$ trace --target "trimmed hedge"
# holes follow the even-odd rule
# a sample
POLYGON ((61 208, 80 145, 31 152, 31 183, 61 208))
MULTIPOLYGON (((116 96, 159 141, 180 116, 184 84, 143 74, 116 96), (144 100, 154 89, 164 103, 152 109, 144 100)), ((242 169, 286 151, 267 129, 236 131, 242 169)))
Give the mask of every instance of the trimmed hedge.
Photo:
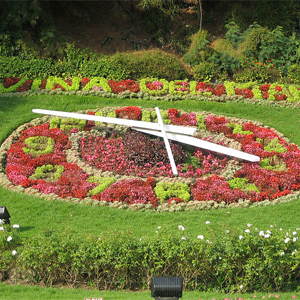
POLYGON ((83 58, 81 57, 76 60, 56 61, 50 58, 39 59, 31 58, 9 57, 4 57, 0 56, 0 79, 13 77, 44 78, 51 76, 66 77, 80 76, 78 77, 102 77, 115 80, 132 79, 137 80, 148 76, 165 78, 170 81, 173 78, 183 79, 191 77, 184 66, 176 56, 160 51, 141 51, 137 53, 123 54, 119 53, 107 58, 99 58, 86 56, 83 58))
MULTIPOLYGON (((183 276, 185 290, 191 290, 208 291, 215 290, 225 293, 239 291, 247 292, 260 291, 285 291, 296 290, 300 282, 300 251, 294 250, 299 248, 299 228, 294 231, 284 232, 277 228, 272 226, 265 232, 256 228, 252 224, 248 224, 243 232, 230 232, 224 228, 212 233, 212 237, 197 236, 190 236, 185 230, 184 226, 180 225, 176 228, 158 228, 151 237, 136 238, 130 233, 118 232, 114 230, 104 233, 100 236, 78 236, 69 232, 59 233, 52 231, 46 231, 40 236, 21 240, 8 228, 0 232, 0 272, 4 280, 17 274, 20 280, 25 280, 30 283, 47 285, 58 284, 73 286, 94 284, 99 289, 142 289, 149 288, 152 276, 183 276)), ((208 221, 205 226, 210 226, 208 221)))

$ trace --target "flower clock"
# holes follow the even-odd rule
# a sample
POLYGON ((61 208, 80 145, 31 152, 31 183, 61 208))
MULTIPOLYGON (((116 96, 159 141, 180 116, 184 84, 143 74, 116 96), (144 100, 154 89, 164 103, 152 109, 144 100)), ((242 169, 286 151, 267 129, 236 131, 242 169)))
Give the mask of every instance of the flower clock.
MULTIPOLYGON (((300 150, 296 145, 291 143, 280 133, 260 123, 219 116, 204 112, 186 112, 170 109, 161 113, 165 124, 195 127, 197 129, 195 137, 261 157, 260 162, 248 162, 198 148, 170 141, 170 145, 178 172, 178 177, 173 175, 163 140, 132 129, 126 126, 91 121, 44 116, 18 128, 1 146, 1 181, 3 186, 47 197, 94 204, 133 209, 150 209, 175 211, 197 209, 207 209, 215 207, 261 205, 288 201, 298 196, 300 188, 300 150)), ((81 112, 87 114, 152 122, 157 122, 155 109, 142 109, 138 107, 110 107, 106 108, 81 112)))

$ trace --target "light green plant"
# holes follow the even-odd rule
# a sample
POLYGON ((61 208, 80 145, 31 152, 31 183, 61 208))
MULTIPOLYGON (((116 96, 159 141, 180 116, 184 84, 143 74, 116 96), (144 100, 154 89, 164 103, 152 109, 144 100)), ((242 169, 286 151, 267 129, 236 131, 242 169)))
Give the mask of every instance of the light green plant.
POLYGON ((177 183, 165 182, 161 181, 155 186, 154 191, 156 195, 160 200, 162 202, 169 199, 174 197, 178 197, 182 199, 186 202, 189 201, 190 197, 190 188, 187 184, 181 183, 177 183))
POLYGON ((43 179, 47 181, 56 181, 61 177, 63 172, 64 172, 64 167, 61 165, 56 165, 54 166, 50 164, 46 164, 48 165, 43 165, 39 167, 36 168, 34 174, 29 177, 29 179, 43 179))
POLYGON ((250 131, 244 131, 243 129, 243 125, 238 123, 231 122, 226 124, 228 128, 232 128, 233 130, 233 134, 240 134, 249 135, 254 133, 250 131))
POLYGON ((55 141, 50 136, 49 138, 45 136, 35 136, 33 137, 29 137, 24 141, 26 146, 27 147, 23 147, 23 149, 24 153, 28 154, 29 153, 35 157, 39 156, 39 155, 52 153, 54 150, 55 141))
POLYGON ((98 194, 99 194, 109 187, 112 184, 116 181, 114 177, 106 177, 92 176, 88 178, 87 181, 91 183, 96 183, 97 185, 96 187, 89 191, 88 196, 92 196, 98 194))
POLYGON ((65 132, 69 132, 70 130, 75 129, 83 130, 85 126, 86 122, 86 120, 79 119, 55 117, 51 119, 50 124, 50 129, 55 128, 59 128, 63 131, 65 132))
POLYGON ((94 77, 89 81, 83 89, 84 90, 91 90, 95 84, 95 86, 100 86, 102 87, 104 91, 111 92, 111 89, 106 79, 102 77, 94 77))
POLYGON ((244 178, 236 178, 229 180, 228 183, 229 184, 231 189, 240 189, 245 192, 251 191, 255 191, 259 193, 260 192, 258 188, 254 185, 256 184, 250 183, 249 184, 248 179, 244 178))
POLYGON ((54 84, 58 84, 63 87, 66 91, 75 91, 79 90, 80 86, 80 78, 78 77, 72 77, 72 83, 70 86, 61 78, 56 77, 52 76, 49 76, 47 79, 46 89, 52 90, 54 86, 54 84))

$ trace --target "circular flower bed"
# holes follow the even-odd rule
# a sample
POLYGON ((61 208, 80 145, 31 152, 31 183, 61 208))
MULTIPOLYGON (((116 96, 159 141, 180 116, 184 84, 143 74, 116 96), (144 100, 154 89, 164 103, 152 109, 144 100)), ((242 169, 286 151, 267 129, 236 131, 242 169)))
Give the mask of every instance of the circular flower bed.
MULTIPOLYGON (((207 209, 215 207, 259 205, 282 202, 297 196, 300 188, 300 149, 275 130, 267 127, 260 123, 219 116, 204 112, 182 112, 175 109, 161 112, 165 124, 197 127, 195 137, 256 155, 262 159, 259 163, 251 163, 186 145, 170 142, 179 175, 174 178, 163 141, 159 138, 141 133, 124 126, 88 121, 44 116, 18 128, 1 146, 1 182, 3 186, 47 197, 103 205, 109 205, 120 208, 165 210, 174 211, 197 209, 207 209)), ((157 122, 154 109, 141 109, 137 107, 113 107, 80 113, 147 121, 157 122)))

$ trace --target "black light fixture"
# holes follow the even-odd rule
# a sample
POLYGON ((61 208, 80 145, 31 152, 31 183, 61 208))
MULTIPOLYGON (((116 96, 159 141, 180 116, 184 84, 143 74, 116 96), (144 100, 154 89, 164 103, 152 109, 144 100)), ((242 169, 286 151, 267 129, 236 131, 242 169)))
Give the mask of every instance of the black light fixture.
POLYGON ((0 206, 0 221, 2 221, 2 223, 6 224, 10 224, 10 219, 9 221, 10 215, 6 207, 4 206, 0 206))
POLYGON ((157 300, 177 300, 182 296, 183 282, 183 278, 179 276, 177 277, 153 277, 152 279, 151 292, 151 297, 153 297, 157 300))

